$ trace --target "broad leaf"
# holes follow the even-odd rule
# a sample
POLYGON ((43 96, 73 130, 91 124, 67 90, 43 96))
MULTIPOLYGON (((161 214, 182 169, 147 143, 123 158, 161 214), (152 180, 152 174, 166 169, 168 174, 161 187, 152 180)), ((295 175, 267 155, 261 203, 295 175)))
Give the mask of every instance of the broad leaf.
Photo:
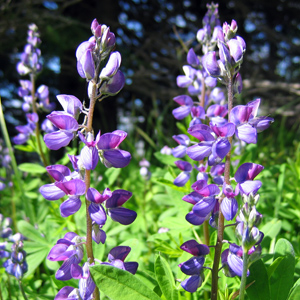
POLYGON ((271 300, 279 300, 286 299, 293 284, 294 271, 295 267, 295 255, 294 250, 290 242, 285 239, 279 239, 275 246, 275 250, 274 261, 279 257, 284 257, 280 263, 273 274, 270 279, 271 295, 271 300))
POLYGON ((158 300, 161 298, 145 285, 145 284, 130 273, 126 271, 112 266, 106 265, 98 265, 90 267, 90 271, 95 283, 100 290, 106 295, 113 300, 158 300))
POLYGON ((257 260, 250 268, 250 274, 248 278, 247 276, 247 285, 251 284, 247 289, 246 291, 248 296, 250 300, 270 300, 270 293, 269 280, 266 268, 262 260, 257 260), (252 284, 250 283, 255 282, 252 284))
POLYGON ((290 292, 289 296, 287 300, 299 300, 300 298, 300 280, 299 278, 292 288, 290 292))

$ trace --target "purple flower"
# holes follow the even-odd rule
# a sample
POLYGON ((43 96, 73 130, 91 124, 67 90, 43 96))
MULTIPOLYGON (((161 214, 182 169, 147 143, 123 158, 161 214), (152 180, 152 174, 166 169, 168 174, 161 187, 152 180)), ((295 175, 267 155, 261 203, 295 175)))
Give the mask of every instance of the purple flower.
POLYGON ((207 219, 209 215, 213 210, 215 206, 217 201, 215 195, 219 194, 220 190, 215 184, 207 184, 206 180, 198 180, 191 186, 195 191, 185 196, 181 199, 194 205, 191 212, 186 215, 186 220, 190 223, 194 225, 200 225, 207 219))
POLYGON ((126 132, 120 130, 116 130, 111 133, 106 133, 100 136, 97 146, 100 154, 100 157, 105 166, 109 168, 109 167, 122 168, 127 166, 131 160, 131 156, 129 152, 122 150, 118 149, 118 147, 122 141, 126 138, 127 134, 126 132))
POLYGON ((107 217, 106 218, 106 213, 102 205, 101 204, 112 196, 112 193, 108 188, 103 191, 103 194, 100 194, 97 190, 93 188, 89 188, 86 194, 86 199, 91 202, 91 203, 88 208, 89 213, 91 218, 96 224, 104 226, 103 225, 105 224, 107 217))
POLYGON ((184 134, 178 134, 180 135, 176 135, 172 136, 175 141, 180 145, 172 149, 172 155, 177 158, 181 158, 185 156, 186 152, 186 150, 190 142, 190 140, 188 136, 184 134))
POLYGON ((211 166, 221 162, 226 155, 229 151, 231 146, 227 138, 234 134, 234 124, 230 123, 221 126, 216 126, 212 124, 210 127, 206 125, 202 124, 194 125, 188 129, 188 133, 194 136, 201 142, 188 148, 187 149, 187 153, 190 158, 197 161, 201 161, 206 157, 208 157, 208 165, 211 166), (215 133, 217 139, 211 134, 215 133))
POLYGON ((223 188, 223 193, 225 196, 221 203, 220 208, 226 220, 228 221, 232 220, 235 216, 237 212, 238 208, 238 204, 235 198, 233 197, 237 196, 237 193, 233 191, 233 190, 232 186, 227 184, 224 181, 223 188))
POLYGON ((180 248, 185 251, 193 255, 194 256, 187 261, 179 264, 182 272, 187 275, 191 275, 190 277, 182 282, 181 285, 185 290, 192 293, 196 291, 201 285, 203 280, 202 277, 202 273, 203 265, 205 261, 205 255, 209 254, 209 247, 205 245, 197 243, 195 240, 190 240, 182 244, 180 248))
POLYGON ((209 52, 203 56, 202 59, 202 63, 206 71, 210 76, 215 77, 219 77, 221 74, 221 70, 219 66, 218 62, 216 58, 216 52, 209 52))
POLYGON ((56 273, 55 277, 59 280, 64 280, 62 281, 68 280, 72 278, 80 278, 82 271, 81 267, 79 265, 83 257, 83 246, 81 243, 83 239, 73 232, 69 232, 65 234, 64 238, 58 240, 56 244, 50 251, 47 257, 50 261, 64 261, 63 263, 56 273))
POLYGON ((60 130, 54 132, 48 133, 44 136, 45 143, 49 149, 53 150, 57 150, 63 147, 67 146, 74 137, 79 127, 78 123, 75 118, 71 115, 65 112, 61 111, 55 111, 46 117, 51 121, 53 125, 60 130))
POLYGON ((85 143, 85 146, 82 148, 79 159, 86 170, 94 170, 96 167, 98 163, 99 159, 98 151, 96 147, 97 143, 99 142, 100 136, 100 132, 96 135, 96 139, 94 142, 94 137, 92 133, 91 132, 87 133, 87 138, 85 138, 83 134, 79 131, 78 135, 81 140, 81 141, 85 143))
POLYGON ((174 98, 172 99, 176 102, 181 106, 177 108, 172 111, 173 116, 177 119, 180 120, 184 118, 190 114, 192 106, 193 106, 193 101, 191 97, 187 95, 181 95, 174 98))
POLYGON ((106 65, 102 70, 100 74, 100 79, 104 80, 108 80, 115 75, 120 67, 121 63, 121 56, 119 52, 115 51, 116 52, 111 52, 110 56, 106 65))
MULTIPOLYGON (((86 187, 84 181, 78 178, 72 179, 71 172, 68 168, 62 165, 54 165, 46 167, 46 169, 51 176, 55 179, 56 183, 46 184, 41 186, 39 190, 45 199, 52 201, 57 200, 67 195, 70 196, 60 206, 61 215, 64 217, 67 217, 73 214, 79 210, 81 206, 80 196, 85 194, 86 187)), ((77 172, 76 174, 72 174, 73 175, 77 176, 77 172)))
POLYGON ((180 187, 185 185, 189 179, 190 178, 190 174, 193 168, 191 164, 189 162, 183 161, 175 161, 175 165, 182 171, 175 179, 173 183, 175 185, 180 187))
POLYGON ((187 60, 188 64, 192 65, 194 67, 198 67, 200 64, 200 62, 198 58, 193 49, 192 47, 188 52, 187 56, 187 60))
POLYGON ((274 119, 269 117, 256 117, 260 103, 260 99, 257 100, 250 102, 246 105, 239 105, 233 108, 230 114, 230 121, 236 125, 236 130, 235 134, 239 139, 248 143, 252 143, 257 144, 257 132, 261 131, 269 127, 270 123, 274 121, 274 119))
POLYGON ((237 183, 236 190, 237 193, 249 195, 250 193, 255 194, 261 186, 262 185, 261 181, 253 179, 265 168, 263 166, 258 164, 252 163, 243 163, 237 170, 234 176, 235 179, 237 183))
POLYGON ((138 262, 124 262, 125 259, 131 250, 131 248, 127 246, 119 246, 112 248, 108 255, 108 259, 109 263, 105 262, 101 264, 105 264, 113 266, 127 271, 133 274, 135 274, 137 270, 138 266, 138 262))
POLYGON ((111 96, 115 95, 121 91, 125 84, 125 77, 123 73, 119 70, 118 70, 113 77, 111 77, 107 82, 106 80, 102 86, 101 85, 100 91, 103 95, 107 95, 111 96))
POLYGON ((121 206, 132 196, 131 192, 124 190, 120 189, 118 190, 113 191, 112 196, 108 199, 107 199, 105 203, 106 207, 108 210, 108 215, 115 221, 120 223, 124 225, 128 225, 132 223, 136 218, 137 217, 137 213, 136 212, 121 206))

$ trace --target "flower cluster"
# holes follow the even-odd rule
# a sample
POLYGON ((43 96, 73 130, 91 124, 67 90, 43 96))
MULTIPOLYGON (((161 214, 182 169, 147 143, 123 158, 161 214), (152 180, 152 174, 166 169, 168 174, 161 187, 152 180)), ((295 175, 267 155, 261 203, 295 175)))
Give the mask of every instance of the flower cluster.
MULTIPOLYGON (((109 215, 112 220, 124 225, 130 225, 137 217, 136 212, 122 206, 133 196, 131 192, 121 189, 112 190, 105 188, 102 193, 90 186, 91 182, 91 171, 95 169, 100 161, 107 167, 122 168, 127 166, 131 159, 130 153, 118 148, 127 135, 125 131, 119 130, 103 134, 99 131, 95 137, 92 125, 94 108, 97 100, 101 101, 107 96, 116 94, 123 88, 125 81, 123 73, 119 70, 121 62, 121 56, 119 52, 111 52, 115 45, 115 36, 106 25, 100 25, 95 18, 91 25, 92 37, 79 45, 76 51, 77 65, 77 70, 80 76, 88 81, 88 88, 87 92, 90 100, 89 106, 87 109, 78 98, 72 95, 61 94, 56 96, 63 109, 63 111, 52 111, 46 119, 58 130, 47 133, 44 137, 45 145, 52 150, 57 150, 67 145, 78 136, 82 146, 79 155, 68 155, 74 171, 70 170, 67 166, 59 164, 46 167, 48 174, 54 179, 53 183, 46 184, 40 187, 40 192, 44 198, 51 201, 65 199, 60 206, 61 217, 67 217, 77 212, 82 205, 81 196, 85 197, 87 207, 86 212, 87 224, 87 237, 81 237, 73 232, 68 232, 63 238, 59 239, 48 255, 48 259, 52 261, 64 261, 55 276, 59 280, 79 279, 79 287, 75 288, 68 286, 63 287, 54 299, 92 299, 96 287, 90 275, 89 266, 94 265, 95 261, 92 250, 92 240, 99 244, 106 242, 106 234, 103 228, 109 215), (86 244, 87 262, 83 262, 84 252, 84 246, 86 244), (84 114, 83 123, 79 123, 80 114, 84 114), (102 68, 102 63, 106 60, 106 65, 102 68)), ((138 264, 134 262, 123 263, 131 248, 124 246, 119 246, 110 251, 108 264, 128 271, 135 274, 138 264)))
MULTIPOLYGON (((38 124, 39 118, 37 114, 38 110, 47 111, 52 111, 55 107, 55 103, 50 103, 49 96, 49 88, 45 85, 41 85, 35 91, 35 77, 42 70, 42 65, 40 62, 41 52, 38 47, 41 43, 40 36, 37 26, 34 24, 30 24, 28 32, 27 43, 24 48, 24 51, 21 55, 21 60, 17 65, 17 70, 20 75, 29 75, 31 80, 20 80, 20 86, 18 90, 18 94, 23 100, 22 109, 26 114, 27 124, 17 126, 18 135, 13 138, 14 144, 24 144, 34 132, 38 124)), ((49 129, 47 125, 47 121, 44 121, 42 127, 46 131, 56 131, 55 127, 49 129)))
POLYGON ((0 237, 7 240, 0 243, 0 259, 6 258, 3 264, 3 266, 8 274, 12 275, 19 280, 23 277, 24 273, 27 272, 28 268, 26 260, 26 253, 23 249, 23 244, 24 236, 19 233, 14 234, 11 228, 12 224, 11 218, 4 218, 2 214, 0 214, 0 237), (11 242, 12 244, 9 251, 8 247, 11 242))
MULTIPOLYGON (((180 120, 189 116, 191 120, 186 134, 173 135, 173 139, 180 144, 172 149, 172 156, 182 159, 174 162, 181 171, 173 183, 177 186, 184 186, 189 181, 192 170, 198 171, 197 181, 191 184, 192 192, 184 196, 183 200, 193 205, 192 210, 186 216, 186 220, 194 225, 200 225, 207 221, 214 228, 224 231, 224 220, 229 221, 236 219, 236 234, 242 246, 231 243, 228 249, 224 250, 221 258, 224 272, 226 276, 242 276, 249 274, 244 269, 243 260, 247 259, 247 267, 260 256, 261 249, 260 245, 263 235, 257 228, 262 216, 256 211, 256 205, 259 198, 257 193, 262 183, 254 178, 263 170, 263 166, 252 163, 244 163, 238 167, 233 178, 230 177, 230 159, 234 144, 257 144, 257 134, 268 128, 273 121, 271 117, 259 116, 260 98, 249 102, 245 105, 238 105, 233 108, 233 96, 242 91, 242 80, 239 72, 246 49, 245 41, 241 37, 236 35, 237 29, 237 24, 233 19, 230 25, 225 22, 221 28, 218 16, 218 5, 212 4, 207 6, 208 11, 203 20, 203 28, 198 31, 197 40, 202 46, 203 54, 202 58, 196 55, 194 50, 190 49, 187 54, 187 64, 183 68, 185 75, 177 76, 177 86, 187 89, 189 95, 180 95, 172 99, 181 106, 173 110, 173 114, 176 119, 180 120), (225 96, 222 89, 217 86, 217 82, 224 84, 228 91, 228 103, 225 102, 225 96), (243 199, 243 204, 239 210, 238 195, 243 199), (184 160, 185 154, 189 157, 189 161, 184 160), (191 160, 200 163, 192 165, 191 160), (222 215, 222 223, 220 227, 220 215, 222 215), (194 102, 194 96, 198 101, 194 102)), ((182 245, 189 249, 195 247, 196 251, 183 250, 193 254, 194 258, 180 266, 184 274, 193 275, 181 284, 184 289, 194 293, 201 284, 201 275, 205 254, 198 249, 206 245, 200 245, 195 241, 189 241, 182 245)), ((217 245, 222 245, 223 241, 219 241, 217 245)))

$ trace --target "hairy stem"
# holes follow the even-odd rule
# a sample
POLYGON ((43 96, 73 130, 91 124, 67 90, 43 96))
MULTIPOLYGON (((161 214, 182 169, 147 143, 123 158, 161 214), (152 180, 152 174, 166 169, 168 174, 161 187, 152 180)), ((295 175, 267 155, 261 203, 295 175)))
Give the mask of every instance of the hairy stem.
MULTIPOLYGON (((88 260, 90 264, 94 262, 94 259, 92 243, 92 221, 90 217, 88 209, 89 207, 89 201, 85 200, 86 206, 86 222, 87 226, 86 239, 86 248, 88 260)), ((87 119, 86 133, 92 132, 93 130, 92 126, 94 110, 97 99, 96 98, 96 86, 94 83, 91 94, 90 101, 89 111, 87 119)), ((85 170, 85 175, 84 179, 86 187, 86 193, 90 186, 91 176, 91 171, 89 170, 85 170)), ((96 287, 94 291, 93 296, 95 300, 99 300, 100 298, 99 289, 96 287)))
MULTIPOLYGON (((215 248, 215 252, 213 265, 212 272, 212 279, 211 296, 211 300, 217 300, 218 290, 218 276, 219 266, 222 249, 224 229, 224 217, 220 209, 219 214, 218 229, 217 240, 215 248)), ((228 122, 230 122, 230 113, 232 109, 233 105, 233 94, 232 75, 228 81, 227 85, 228 99, 228 122)), ((230 184, 230 165, 231 151, 231 147, 225 159, 225 163, 224 180, 226 184, 230 184)), ((219 201, 220 205, 225 196, 223 195, 219 201)), ((232 137, 228 138, 231 146, 232 141, 232 137)))

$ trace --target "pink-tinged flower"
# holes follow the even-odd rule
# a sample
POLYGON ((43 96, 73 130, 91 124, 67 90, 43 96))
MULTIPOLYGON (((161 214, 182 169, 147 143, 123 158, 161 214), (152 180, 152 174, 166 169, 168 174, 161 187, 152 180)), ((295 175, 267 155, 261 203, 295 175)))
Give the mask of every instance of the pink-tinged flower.
POLYGON ((71 115, 77 120, 80 113, 82 112, 83 108, 81 101, 76 97, 72 95, 61 94, 56 96, 62 107, 65 112, 71 115))
POLYGON ((191 275, 190 277, 182 282, 181 285, 185 290, 192 293, 196 291, 201 285, 203 281, 203 276, 202 272, 205 259, 205 255, 209 254, 210 251, 208 246, 199 243, 194 240, 190 240, 182 244, 180 248, 185 251, 193 255, 193 257, 183 263, 179 264, 179 266, 182 272, 187 275, 191 275))
POLYGON ((227 138, 234 134, 234 125, 230 123, 220 126, 211 125, 209 128, 209 126, 202 124, 198 124, 193 126, 188 129, 188 133, 194 136, 201 142, 186 149, 188 156, 194 160, 198 161, 202 160, 206 157, 208 157, 208 165, 211 166, 220 163, 229 151, 231 146, 227 138), (217 139, 211 134, 215 133, 217 139))
POLYGON ((124 190, 121 189, 113 191, 112 196, 108 199, 107 199, 105 203, 106 207, 108 210, 108 215, 115 221, 120 223, 124 225, 128 225, 132 223, 136 218, 137 217, 137 213, 136 212, 126 208, 122 207, 123 204, 128 201, 132 194, 131 192, 124 190))
POLYGON ((260 99, 258 99, 250 102, 246 105, 239 105, 233 108, 230 114, 230 121, 236 125, 236 130, 235 134, 239 139, 248 143, 252 143, 257 144, 257 132, 261 131, 269 127, 270 123, 272 123, 275 119, 268 117, 256 117, 260 103, 260 99))
POLYGON ((67 217, 73 214, 79 210, 81 206, 80 196, 85 194, 86 187, 84 182, 80 179, 73 179, 70 170, 66 167, 62 165, 53 165, 46 168, 49 174, 55 179, 56 183, 46 184, 41 186, 39 190, 45 199, 52 201, 57 200, 67 195, 70 196, 60 206, 61 215, 64 217, 67 217))
POLYGON ((89 188, 86 194, 86 199, 91 202, 91 203, 88 208, 89 213, 91 218, 96 224, 101 225, 103 226, 105 223, 107 218, 106 213, 102 205, 103 202, 108 199, 112 196, 112 192, 107 188, 103 191, 103 194, 100 194, 97 190, 93 188, 89 188))
POLYGON ((121 142, 126 138, 127 134, 125 131, 117 130, 110 133, 106 133, 100 136, 97 146, 100 154, 100 157, 104 165, 109 168, 109 167, 122 168, 127 166, 131 160, 131 156, 129 152, 122 150, 118 149, 121 142))
POLYGON ((49 149, 53 150, 57 150, 62 147, 67 146, 74 137, 79 127, 78 123, 75 118, 71 115, 65 112, 61 111, 55 111, 46 117, 51 121, 53 125, 59 129, 58 131, 52 132, 45 135, 44 138, 45 143, 49 149))
POLYGON ((101 263, 103 264, 110 265, 120 269, 122 269, 134 274, 136 273, 138 267, 138 263, 136 262, 124 262, 125 259, 128 255, 131 250, 131 248, 127 246, 117 246, 117 247, 112 248, 108 255, 108 263, 106 262, 101 263))

